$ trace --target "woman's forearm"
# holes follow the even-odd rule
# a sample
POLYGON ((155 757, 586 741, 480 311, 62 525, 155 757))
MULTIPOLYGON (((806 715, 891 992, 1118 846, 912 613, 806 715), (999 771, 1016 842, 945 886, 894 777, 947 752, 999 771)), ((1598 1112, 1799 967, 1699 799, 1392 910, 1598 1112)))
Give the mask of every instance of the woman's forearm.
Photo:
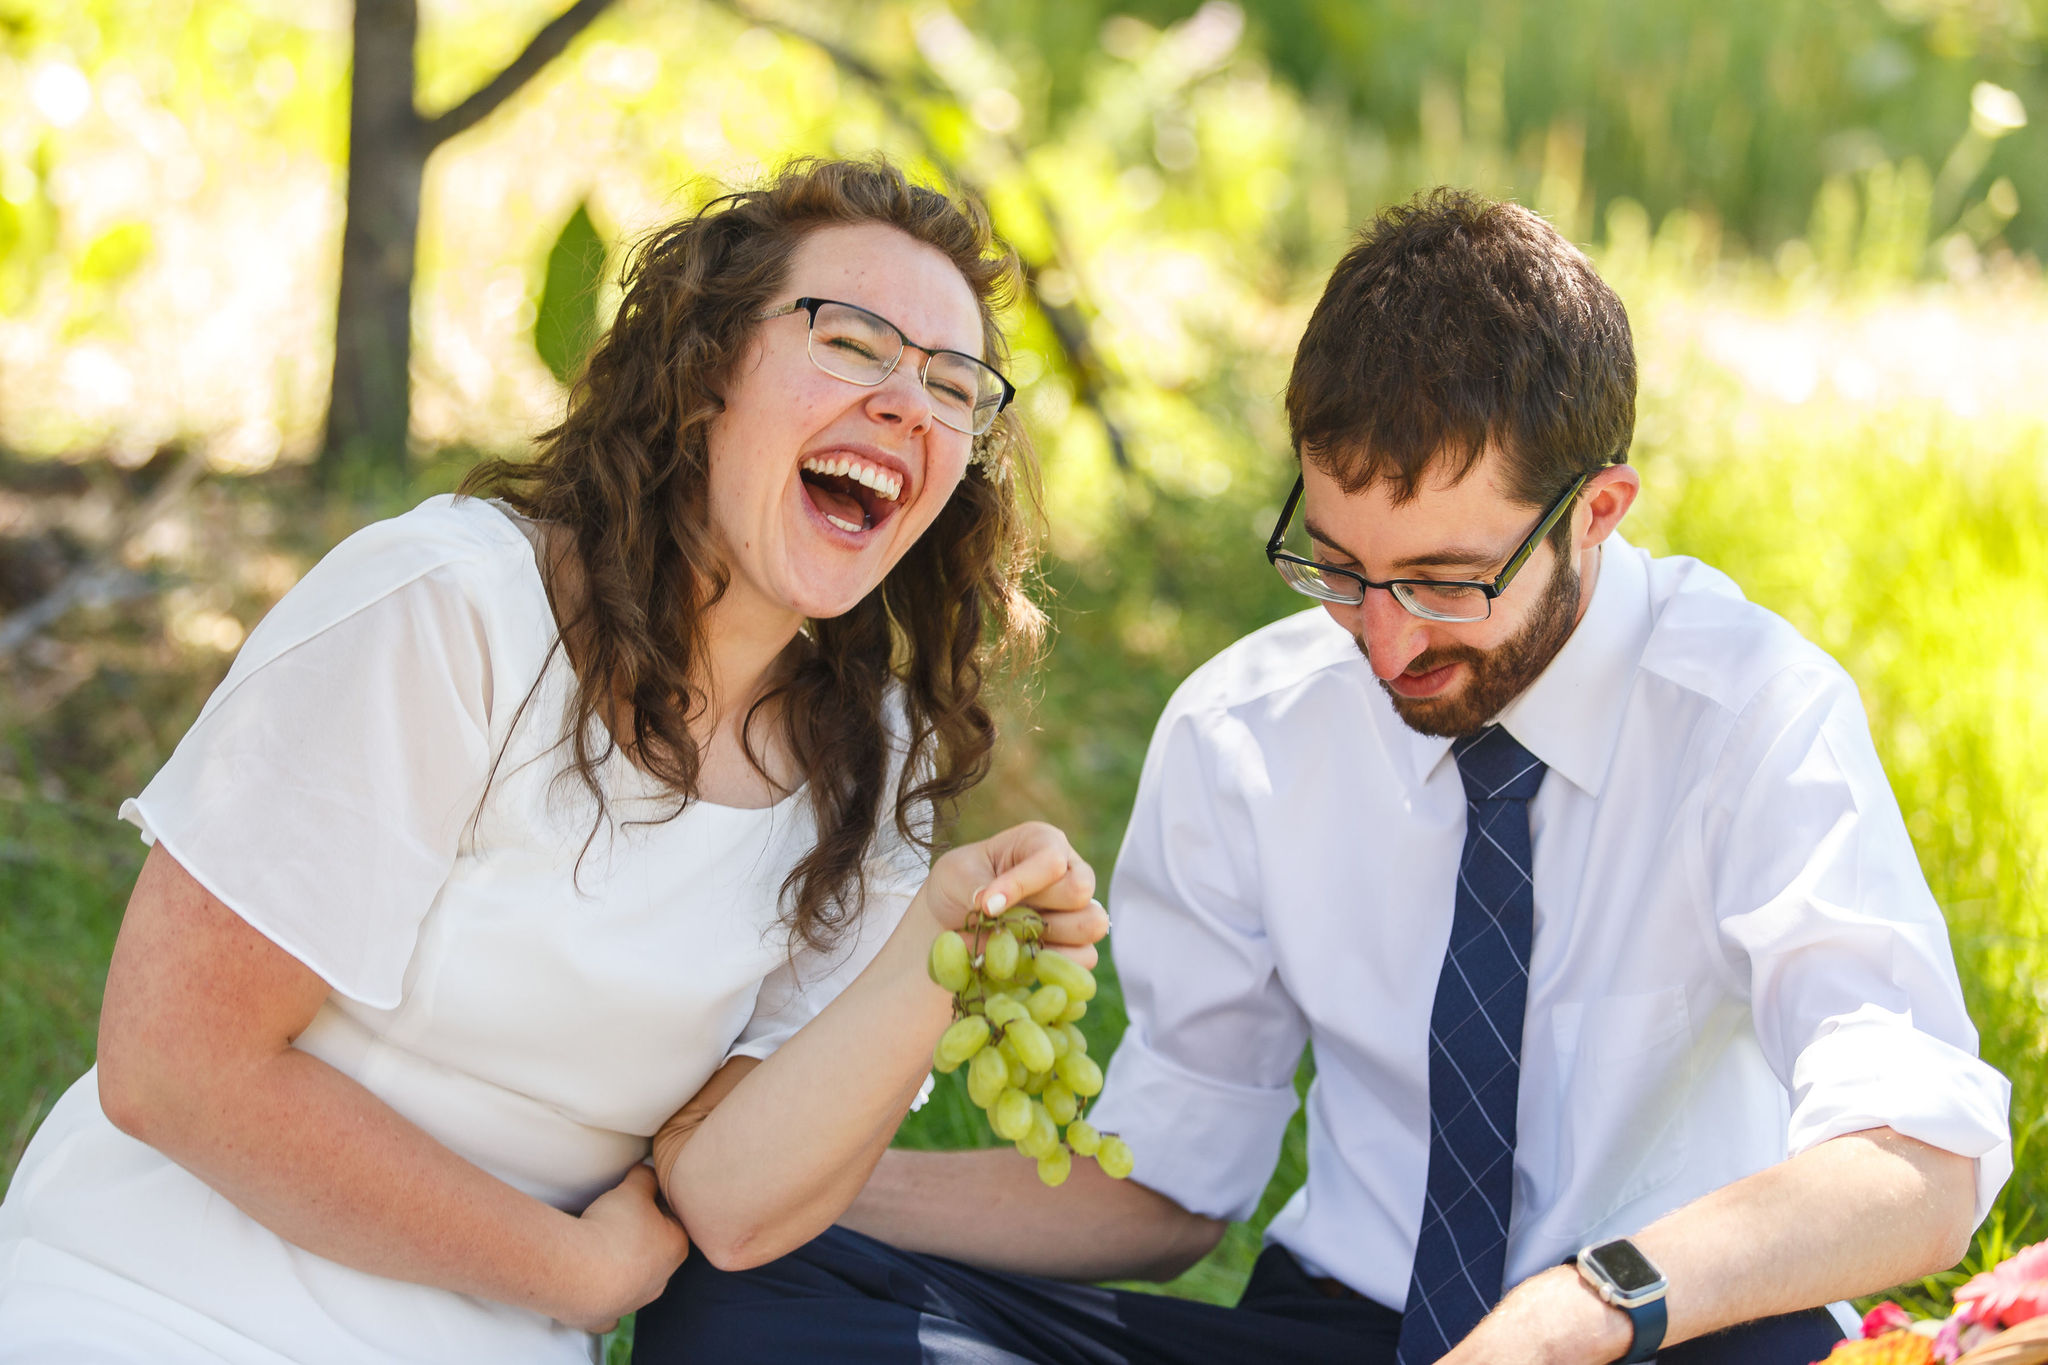
POLYGON ((1005 906, 1029 904, 1043 917, 1041 950, 1060 951, 1090 966, 1109 921, 1094 895, 1094 873, 1056 828, 1028 822, 943 855, 874 960, 836 999, 765 1062, 730 1061, 656 1137, 656 1164, 671 1205, 704 1255, 724 1269, 758 1265, 799 1246, 832 1224, 857 1195, 929 1071, 932 1047, 952 1017, 951 997, 927 978, 926 960, 937 932, 962 925, 973 907, 997 913, 1005 906))
POLYGON ((729 1064, 735 1073, 713 1083, 656 1148, 664 1192, 699 1252, 724 1269, 745 1268, 782 1255, 830 1226, 859 1191, 929 1072, 932 1046, 951 1018, 950 996, 927 978, 924 959, 937 928, 921 905, 922 892, 871 964, 815 1019, 760 1065, 729 1064))
POLYGON ((350 1079, 307 1053, 287 1049, 225 1077, 175 1076, 109 1104, 110 1116, 129 1133, 164 1152, 272 1232, 318 1255, 375 1274, 475 1295, 571 1320, 581 1314, 588 1268, 580 1263, 578 1220, 516 1190, 441 1145, 350 1079))

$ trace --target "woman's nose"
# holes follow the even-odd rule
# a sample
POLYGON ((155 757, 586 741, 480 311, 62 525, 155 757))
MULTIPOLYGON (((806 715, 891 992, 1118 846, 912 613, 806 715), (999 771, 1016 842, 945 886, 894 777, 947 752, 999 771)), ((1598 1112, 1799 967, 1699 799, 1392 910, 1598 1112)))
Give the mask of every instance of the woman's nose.
POLYGON ((865 407, 871 419, 893 424, 901 424, 909 435, 921 435, 933 425, 934 419, 931 399, 919 376, 918 367, 912 363, 912 356, 907 352, 883 383, 875 387, 866 400, 865 407))

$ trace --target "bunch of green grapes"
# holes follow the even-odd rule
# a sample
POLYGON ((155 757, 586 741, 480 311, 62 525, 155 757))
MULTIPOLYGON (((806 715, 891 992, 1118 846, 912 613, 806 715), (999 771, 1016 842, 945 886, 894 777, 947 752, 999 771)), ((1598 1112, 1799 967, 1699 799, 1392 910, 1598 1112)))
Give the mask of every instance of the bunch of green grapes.
POLYGON ((1040 1179, 1055 1187, 1067 1180, 1074 1156, 1093 1157, 1105 1174, 1120 1180, 1131 1173, 1135 1161, 1128 1145, 1117 1135, 1100 1133, 1085 1120, 1086 1103, 1102 1089, 1103 1074, 1077 1024, 1098 987, 1090 970, 1040 943, 1044 922, 1026 905, 992 916, 972 910, 963 932, 941 932, 931 948, 928 965, 931 980, 953 994, 955 1019, 935 1046, 934 1065, 943 1074, 967 1066, 967 1090, 974 1103, 985 1112, 993 1132, 1036 1161, 1040 1179))

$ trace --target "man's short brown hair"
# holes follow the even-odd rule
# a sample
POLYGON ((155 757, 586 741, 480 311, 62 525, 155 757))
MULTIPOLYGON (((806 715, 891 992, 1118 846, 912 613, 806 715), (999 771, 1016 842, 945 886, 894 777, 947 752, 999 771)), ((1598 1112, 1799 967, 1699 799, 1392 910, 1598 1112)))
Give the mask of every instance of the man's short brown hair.
POLYGON ((1387 479, 1397 502, 1413 497, 1438 469, 1453 483, 1470 473, 1490 445, 1504 452, 1510 495, 1534 507, 1546 505, 1582 473, 1627 459, 1634 422, 1636 367, 1626 309, 1583 254, 1528 208, 1442 187, 1381 211, 1337 266, 1300 342, 1286 397, 1294 449, 1353 493, 1387 479))

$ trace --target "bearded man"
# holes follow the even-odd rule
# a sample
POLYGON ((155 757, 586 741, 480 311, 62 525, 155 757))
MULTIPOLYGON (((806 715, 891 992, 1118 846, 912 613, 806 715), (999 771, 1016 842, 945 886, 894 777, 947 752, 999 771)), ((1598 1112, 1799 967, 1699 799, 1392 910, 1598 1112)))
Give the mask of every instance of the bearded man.
POLYGON ((1136 1177, 1119 1184, 1085 1161, 1055 1190, 1013 1152, 890 1153, 841 1227, 789 1258, 739 1274, 688 1265, 642 1340, 688 1340, 700 1359, 1091 1362, 1268 1360, 1477 1365, 1663 1360, 1669 1365, 1804 1365, 1826 1354, 1845 1324, 1824 1307, 1953 1265, 2011 1169, 2007 1081, 1978 1059, 1945 931, 1873 747, 1854 684, 1834 661, 1704 563, 1635 549, 1617 531, 1643 484, 1629 464, 1637 371, 1625 309, 1582 254, 1526 209, 1442 190, 1381 214, 1338 266, 1301 342, 1286 400, 1300 474, 1265 551, 1286 582, 1323 605, 1240 640, 1184 683, 1158 725, 1113 883, 1114 945, 1131 1020, 1091 1120, 1135 1149, 1136 1177), (1175 1275, 1254 1209, 1297 1103, 1293 1079, 1309 1045, 1306 1184, 1276 1218, 1241 1304, 1227 1309, 1066 1282, 1175 1275))

